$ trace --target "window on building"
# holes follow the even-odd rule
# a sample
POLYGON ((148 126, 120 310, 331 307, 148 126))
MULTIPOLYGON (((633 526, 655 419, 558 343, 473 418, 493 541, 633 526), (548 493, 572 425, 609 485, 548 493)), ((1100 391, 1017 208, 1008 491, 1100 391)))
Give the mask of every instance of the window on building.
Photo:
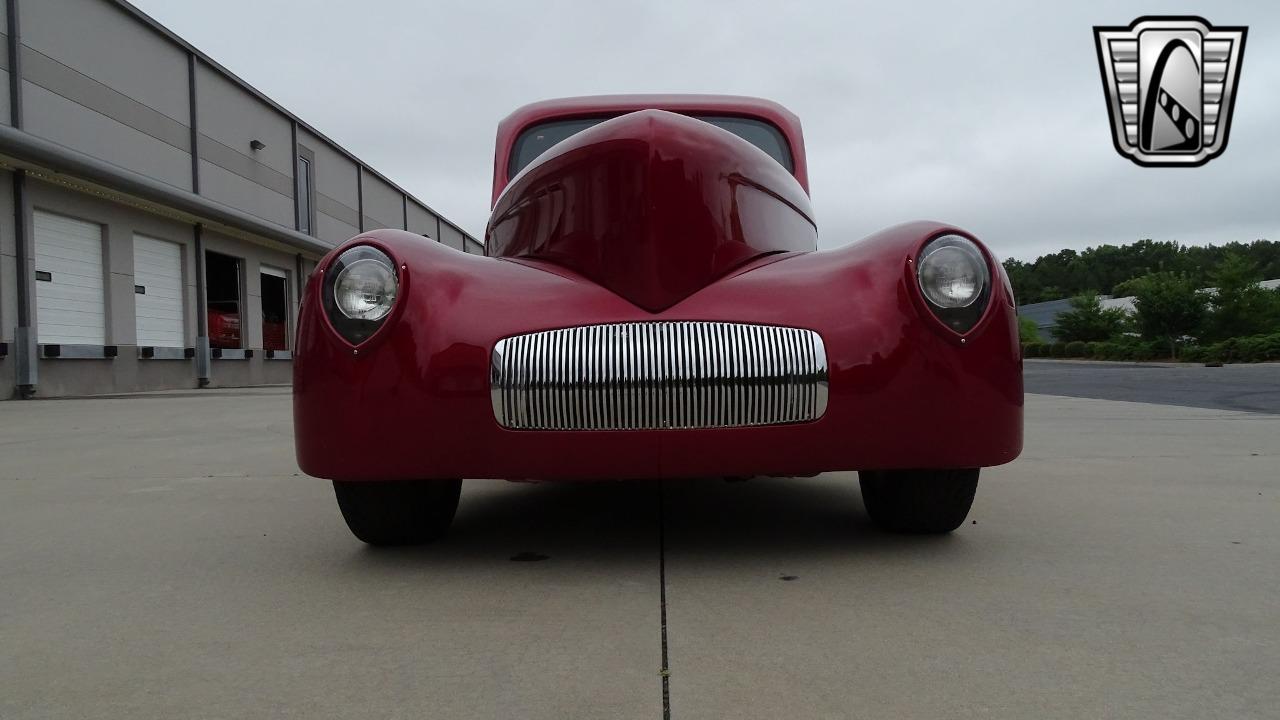
POLYGON ((211 347, 227 349, 242 348, 243 323, 241 281, 242 273, 240 259, 207 250, 205 265, 209 340, 211 347))
POLYGON ((289 285, 287 272, 264 265, 260 267, 261 297, 263 325, 263 348, 267 350, 283 351, 288 349, 288 320, 289 312, 288 289, 289 285))
POLYGON ((300 155, 297 159, 296 188, 298 215, 298 227, 301 232, 308 234, 312 234, 312 210, 311 206, 312 190, 312 161, 300 155))

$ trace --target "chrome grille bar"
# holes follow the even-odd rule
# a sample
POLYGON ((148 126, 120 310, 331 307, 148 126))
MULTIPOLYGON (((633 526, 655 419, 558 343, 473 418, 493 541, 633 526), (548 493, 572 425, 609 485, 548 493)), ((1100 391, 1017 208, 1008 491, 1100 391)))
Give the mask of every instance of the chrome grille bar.
POLYGON ((721 322, 679 321, 608 324, 559 329, 509 337, 496 342, 491 359, 491 396, 495 419, 506 428, 528 430, 684 429, 772 425, 812 421, 824 415, 828 398, 828 367, 822 338, 812 330, 721 322))

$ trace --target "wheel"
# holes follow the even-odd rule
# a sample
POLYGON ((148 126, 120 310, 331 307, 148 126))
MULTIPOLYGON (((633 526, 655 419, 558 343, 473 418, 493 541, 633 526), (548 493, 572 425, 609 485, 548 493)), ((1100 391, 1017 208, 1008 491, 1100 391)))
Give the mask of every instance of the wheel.
POLYGON ((363 542, 377 546, 411 545, 425 543, 439 538, 447 532, 457 508, 462 480, 422 480, 418 481, 391 481, 333 482, 338 505, 351 532, 363 542))
POLYGON ((893 532, 928 534, 946 533, 954 530, 964 521, 972 505, 979 477, 979 469, 952 469, 948 470, 913 470, 863 471, 858 473, 864 505, 873 522, 882 529, 893 532))

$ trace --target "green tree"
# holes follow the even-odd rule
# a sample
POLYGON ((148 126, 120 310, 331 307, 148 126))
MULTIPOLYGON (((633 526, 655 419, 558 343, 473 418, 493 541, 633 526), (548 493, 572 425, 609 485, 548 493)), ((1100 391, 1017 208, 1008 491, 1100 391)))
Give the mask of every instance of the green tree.
POLYGON ((1097 293, 1090 292, 1072 298, 1070 302, 1071 310, 1056 316, 1054 335, 1063 342, 1081 341, 1086 342, 1108 340, 1122 333, 1127 320, 1126 312, 1118 308, 1103 309, 1097 293))
POLYGON ((1003 262, 1019 303, 1026 304, 1078 295, 1091 289, 1115 295, 1123 295, 1114 288, 1131 279, 1158 272, 1171 272, 1188 275, 1202 288, 1214 284, 1213 275, 1229 256, 1240 255, 1254 263, 1262 279, 1280 278, 1280 242, 1259 240, 1246 243, 1230 242, 1223 245, 1186 246, 1173 242, 1145 239, 1121 246, 1105 244, 1079 251, 1065 250, 1041 256, 1030 262, 1010 258, 1003 262))
POLYGON ((1032 319, 1028 317, 1019 317, 1019 335, 1020 343, 1038 343, 1042 342, 1038 329, 1037 323, 1032 319))
POLYGON ((1136 312, 1136 324, 1144 339, 1168 342, 1171 357, 1176 358, 1178 343, 1199 330, 1206 314, 1207 301, 1196 280, 1184 274, 1164 271, 1149 274, 1124 284, 1124 290, 1133 293, 1136 312))
POLYGON ((1223 259, 1211 276, 1216 288, 1209 301, 1210 309, 1206 323, 1205 340, 1220 341, 1235 337, 1244 337, 1280 331, 1280 293, 1264 289, 1257 284, 1262 279, 1258 264, 1244 254, 1234 251, 1223 259))

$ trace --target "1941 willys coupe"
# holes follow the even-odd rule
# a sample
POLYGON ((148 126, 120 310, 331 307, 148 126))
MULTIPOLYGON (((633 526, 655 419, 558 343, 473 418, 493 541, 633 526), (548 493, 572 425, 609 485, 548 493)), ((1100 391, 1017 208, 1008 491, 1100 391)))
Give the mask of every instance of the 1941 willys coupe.
POLYGON ((332 480, 343 516, 357 538, 376 545, 424 542, 442 535, 453 519, 463 478, 562 480, 774 475, 796 476, 857 469, 866 510, 877 525, 893 531, 947 533, 964 521, 973 500, 980 468, 1010 462, 1021 451, 1023 390, 1014 298, 1000 263, 976 238, 959 228, 930 221, 899 225, 843 247, 819 252, 799 120, 777 103, 737 96, 636 96, 557 99, 522 107, 499 124, 485 257, 465 254, 406 231, 378 230, 362 233, 325 256, 308 282, 298 328, 294 394, 297 458, 305 473, 332 480))

